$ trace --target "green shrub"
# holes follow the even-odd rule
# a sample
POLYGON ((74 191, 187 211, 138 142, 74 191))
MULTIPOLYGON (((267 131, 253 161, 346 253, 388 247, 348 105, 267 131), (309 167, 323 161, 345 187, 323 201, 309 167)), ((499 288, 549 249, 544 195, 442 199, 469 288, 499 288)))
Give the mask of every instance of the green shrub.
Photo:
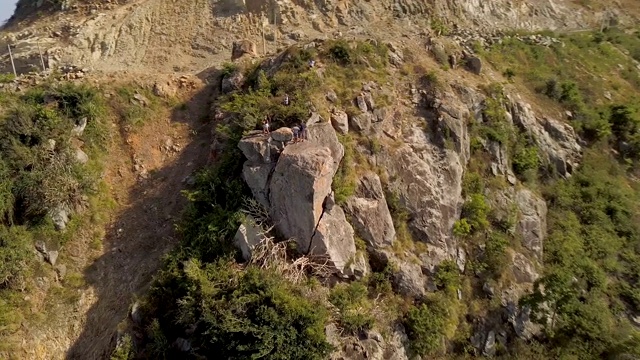
POLYGON ((340 136, 340 140, 345 149, 345 154, 334 177, 332 185, 335 195, 336 204, 344 204, 350 196, 354 195, 357 185, 357 176, 355 166, 356 166, 355 161, 356 144, 354 139, 348 135, 340 136))
POLYGON ((490 209, 488 204, 486 202, 484 195, 476 193, 477 194, 472 194, 463 206, 462 213, 462 217, 467 221, 471 228, 472 233, 485 230, 488 227, 489 223, 487 216, 490 209))
POLYGON ((493 275, 498 276, 504 271, 508 263, 508 258, 507 249, 509 245, 509 239, 503 234, 497 232, 493 232, 487 237, 484 252, 484 262, 487 264, 487 268, 493 275))
MULTIPOLYGON (((32 258, 32 254, 31 250, 32 244, 31 234, 26 231, 22 228, 17 226, 11 227, 0 226, 0 289, 14 287, 11 285, 17 285, 15 282, 24 272, 32 258)), ((3 325, 0 321, 0 327, 3 325)))
POLYGON ((518 175, 524 175, 528 171, 533 170, 537 170, 540 162, 538 154, 538 150, 536 146, 516 146, 512 161, 513 171, 518 175))
MULTIPOLYGON (((184 293, 175 298, 175 302, 165 305, 171 308, 164 318, 159 321, 162 336, 171 338, 177 335, 176 322, 182 329, 197 323, 196 329, 190 339, 197 354, 201 356, 231 359, 261 358, 268 359, 324 359, 333 348, 325 340, 324 327, 328 315, 322 306, 305 298, 302 293, 302 289, 286 281, 278 274, 251 267, 242 272, 233 269, 228 262, 223 260, 204 265, 195 260, 190 260, 179 270, 181 286, 170 290, 184 289, 184 293)), ((164 354, 169 358, 176 355, 165 350, 164 354)), ((163 290, 156 287, 155 292, 163 290)))
POLYGON ((471 233, 471 226, 465 218, 458 220, 454 223, 453 230, 453 234, 460 237, 464 237, 470 235, 471 233))
POLYGON ((434 277, 434 281, 437 287, 446 291, 450 295, 456 294, 456 293, 459 288, 461 283, 459 270, 456 263, 451 260, 445 260, 439 265, 436 273, 434 277))
POLYGON ((338 63, 345 65, 351 64, 354 60, 352 55, 352 51, 349 45, 346 41, 342 40, 338 40, 330 47, 329 52, 331 58, 338 63))
POLYGON ((133 347, 133 343, 130 335, 126 334, 123 338, 121 343, 116 348, 111 355, 110 360, 128 360, 133 359, 134 355, 133 347))
POLYGON ((404 318, 404 322, 410 342, 410 348, 417 355, 422 356, 433 355, 442 349, 445 334, 446 320, 449 315, 447 307, 440 301, 428 299, 426 302, 417 306, 410 308, 404 318))
POLYGON ((339 310, 339 322, 345 331, 355 334, 361 331, 370 330, 373 326, 375 321, 371 314, 372 306, 368 298, 368 290, 366 285, 360 282, 354 282, 349 284, 338 284, 333 288, 329 297, 329 301, 339 310))

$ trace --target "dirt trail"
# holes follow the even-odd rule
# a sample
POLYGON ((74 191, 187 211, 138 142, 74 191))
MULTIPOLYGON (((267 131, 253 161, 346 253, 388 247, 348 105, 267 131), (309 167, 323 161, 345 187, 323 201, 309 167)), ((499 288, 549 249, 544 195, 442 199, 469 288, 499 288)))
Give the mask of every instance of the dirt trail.
POLYGON ((187 102, 177 110, 166 109, 141 127, 128 132, 121 124, 113 124, 115 135, 109 151, 105 176, 111 195, 117 204, 111 213, 102 242, 102 248, 93 256, 87 239, 82 239, 83 233, 69 245, 68 261, 83 264, 86 287, 80 291, 79 300, 70 306, 56 304, 49 326, 27 330, 22 343, 23 353, 14 355, 20 359, 106 359, 113 346, 117 327, 128 315, 128 309, 136 297, 143 295, 160 265, 162 256, 177 244, 177 239, 174 233, 174 224, 186 203, 181 191, 185 186, 184 179, 206 163, 210 140, 210 127, 202 120, 207 119, 211 89, 194 76, 196 88, 180 95, 187 102), (140 176, 140 171, 134 171, 134 157, 149 171, 146 179, 140 176))

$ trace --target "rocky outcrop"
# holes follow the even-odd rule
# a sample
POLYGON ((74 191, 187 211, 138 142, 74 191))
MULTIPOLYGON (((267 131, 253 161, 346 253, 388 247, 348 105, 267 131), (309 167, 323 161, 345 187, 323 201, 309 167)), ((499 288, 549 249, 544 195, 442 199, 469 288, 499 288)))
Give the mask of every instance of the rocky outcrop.
POLYGON ((347 212, 360 237, 367 242, 367 245, 376 249, 387 247, 392 245, 396 234, 392 218, 390 214, 379 177, 374 173, 368 173, 360 178, 355 195, 347 200, 346 207, 347 212))
MULTIPOLYGON (((357 257, 353 229, 346 219, 343 209, 334 204, 330 195, 333 178, 344 155, 344 147, 338 140, 336 133, 331 124, 314 115, 308 120, 307 141, 295 144, 285 145, 291 138, 292 133, 290 128, 276 129, 269 135, 254 131, 241 139, 238 145, 247 159, 243 167, 242 175, 256 200, 267 209, 278 233, 284 238, 295 239, 299 252, 321 258, 339 274, 346 276, 363 277, 368 271, 368 265, 362 256, 357 257)), ((245 233, 239 231, 236 241, 246 257, 252 242, 247 232, 249 227, 244 225, 245 233)))
POLYGON ((522 254, 518 253, 514 253, 511 258, 511 271, 514 276, 516 283, 523 284, 531 284, 539 278, 539 275, 534 265, 527 257, 522 254))
POLYGON ((335 325, 331 324, 324 329, 328 340, 336 349, 330 356, 330 360, 407 360, 408 358, 406 347, 408 343, 408 339, 404 329, 401 325, 397 325, 391 329, 385 336, 376 331, 370 330, 362 334, 359 339, 351 338, 343 338, 343 342, 341 342, 338 334, 338 330, 335 325))
POLYGON ((238 42, 234 42, 232 46, 232 54, 231 59, 234 60, 238 59, 246 55, 253 56, 257 55, 256 44, 248 40, 243 40, 238 42))
POLYGON ((416 298, 422 297, 426 292, 426 277, 424 276, 420 265, 409 261, 402 261, 394 264, 397 268, 397 270, 394 274, 394 286, 396 292, 404 296, 416 298))
POLYGON ((287 146, 281 155, 275 168, 270 184, 270 192, 271 214, 276 223, 276 228, 286 238, 295 238, 300 252, 309 253, 311 239, 324 210, 323 205, 325 199, 331 191, 332 180, 336 170, 333 158, 329 149, 314 142, 305 142, 295 145, 287 146))
POLYGON ((235 91, 241 90, 245 80, 243 73, 239 70, 237 70, 223 76, 221 82, 221 91, 226 94, 231 93, 235 91))
POLYGON ((552 164, 560 175, 568 178, 578 166, 582 155, 582 149, 578 142, 578 138, 571 126, 549 118, 538 119, 532 110, 530 105, 518 99, 510 99, 511 103, 510 112, 514 123, 523 130, 531 135, 544 156, 546 161, 552 164))
POLYGON ((243 259, 246 261, 250 261, 253 248, 261 242, 263 237, 263 231, 260 225, 250 216, 246 216, 246 217, 238 229, 234 237, 233 243, 241 252, 243 259))
POLYGON ((347 134, 349 130, 348 115, 344 111, 338 110, 334 110, 331 114, 330 120, 332 125, 337 132, 341 134, 347 134))
POLYGON ((533 253, 537 260, 542 261, 543 245, 547 230, 546 218, 547 214, 547 207, 545 201, 527 189, 521 189, 515 195, 515 203, 519 211, 519 218, 516 226, 516 230, 522 237, 522 245, 533 253))
POLYGON ((356 249, 354 239, 354 230, 346 220, 344 212, 339 206, 334 206, 329 210, 325 210, 320 219, 311 240, 310 249, 308 254, 326 258, 328 265, 338 270, 339 273, 344 273, 346 268, 350 262, 355 262, 356 249))

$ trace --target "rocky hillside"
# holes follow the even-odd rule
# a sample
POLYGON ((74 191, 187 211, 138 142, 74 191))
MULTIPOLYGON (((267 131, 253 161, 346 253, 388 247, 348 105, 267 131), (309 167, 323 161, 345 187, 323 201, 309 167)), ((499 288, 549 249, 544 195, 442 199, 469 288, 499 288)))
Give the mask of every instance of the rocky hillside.
POLYGON ((634 359, 640 356, 640 244, 638 166, 640 159, 640 36, 638 3, 627 1, 416 1, 107 1, 79 0, 43 2, 19 1, 16 13, 0 34, 0 49, 10 43, 20 74, 39 68, 42 60, 53 71, 13 78, 9 61, 0 62, 0 133, 0 215, 0 358, 59 359, 257 358, 278 359, 451 359, 475 357, 514 359, 634 359), (294 127, 306 127, 303 141, 294 139, 294 127), (270 133, 261 130, 264 119, 270 120, 270 133))
MULTIPOLYGON (((360 37, 392 36, 424 39, 434 33, 458 29, 471 30, 473 34, 489 35, 497 30, 560 30, 598 28, 605 24, 630 24, 636 21, 638 6, 635 1, 619 1, 611 5, 607 2, 590 1, 587 5, 568 0, 522 1, 493 1, 486 3, 477 1, 431 0, 322 1, 241 1, 222 0, 212 1, 190 0, 177 2, 160 0, 124 1, 69 0, 37 2, 19 0, 16 15, 9 23, 0 42, 0 48, 5 49, 7 44, 13 45, 19 70, 24 72, 41 67, 39 53, 43 51, 46 68, 58 65, 71 65, 97 70, 124 70, 144 72, 150 68, 163 73, 177 71, 199 72, 227 57, 233 43, 239 36, 259 43, 260 52, 274 53, 304 38, 333 38, 338 34, 360 37), (266 41, 262 47, 263 30, 266 41)), ((10 72, 10 62, 2 61, 1 72, 10 72)), ((3 60, 8 60, 8 53, 2 51, 3 60)))

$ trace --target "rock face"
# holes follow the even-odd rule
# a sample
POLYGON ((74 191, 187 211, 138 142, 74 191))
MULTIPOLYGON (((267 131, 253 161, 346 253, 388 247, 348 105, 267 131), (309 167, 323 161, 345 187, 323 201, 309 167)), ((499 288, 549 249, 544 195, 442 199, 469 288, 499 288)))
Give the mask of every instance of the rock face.
POLYGON ((417 298, 422 297, 426 291, 426 279, 422 273, 420 265, 406 261, 397 264, 398 270, 394 275, 394 283, 397 291, 400 295, 417 298))
POLYGON ((71 214, 71 210, 69 206, 65 204, 61 204, 55 208, 50 212, 50 216, 53 222, 56 229, 61 231, 66 229, 66 225, 68 222, 71 214))
POLYGON ((533 253, 538 261, 542 261, 543 243, 546 236, 547 226, 546 222, 547 208, 545 201, 527 189, 520 189, 515 196, 515 202, 519 210, 520 214, 516 227, 516 231, 522 235, 522 245, 533 253))
POLYGON ((247 216, 238 229, 234 237, 234 245, 241 251, 243 259, 246 261, 250 260, 253 248, 262 241, 263 234, 263 230, 251 216, 247 216))
POLYGON ((251 190, 254 198, 267 209, 270 207, 269 196, 269 183, 272 172, 276 164, 254 164, 248 161, 243 166, 242 176, 244 181, 245 181, 251 190))
POLYGON ((253 56, 257 55, 256 47, 255 43, 248 40, 243 40, 238 42, 234 42, 232 48, 232 60, 238 59, 246 55, 253 56))
POLYGON ((295 238, 300 252, 308 253, 310 249, 311 238, 323 212, 323 202, 331 190, 332 179, 337 169, 329 149, 312 142, 305 142, 286 147, 281 155, 273 173, 270 185, 270 192, 271 214, 273 219, 277 219, 276 227, 285 238, 295 238))
POLYGON ((277 157, 279 149, 271 140, 269 136, 264 134, 260 131, 255 131, 246 136, 238 143, 238 146, 248 160, 253 163, 269 163, 273 158, 277 157))
POLYGON ((511 99, 511 113, 514 123, 525 131, 532 135, 547 161, 553 164, 558 173, 562 176, 569 177, 579 164, 581 157, 581 147, 578 143, 577 137, 573 129, 570 125, 561 123, 555 120, 546 118, 539 120, 533 112, 530 105, 520 100, 515 100, 511 99))
POLYGON ((379 177, 374 173, 368 173, 360 178, 355 196, 347 199, 346 210, 360 237, 366 241, 369 246, 377 249, 387 247, 392 245, 396 234, 391 215, 389 211, 385 197, 379 177))
POLYGON ((346 220, 344 212, 339 206, 334 206, 331 210, 327 210, 323 213, 312 237, 309 254, 319 256, 326 256, 328 263, 340 272, 344 272, 346 266, 351 262, 355 261, 356 249, 354 239, 354 230, 346 220))
POLYGON ((244 76, 242 72, 238 70, 224 76, 223 77, 221 83, 221 91, 226 94, 236 91, 241 90, 245 80, 244 76))
POLYGON ((319 122, 309 125, 307 128, 307 140, 309 141, 329 148, 335 169, 336 171, 344 155, 344 146, 339 141, 335 131, 329 122, 319 122))

